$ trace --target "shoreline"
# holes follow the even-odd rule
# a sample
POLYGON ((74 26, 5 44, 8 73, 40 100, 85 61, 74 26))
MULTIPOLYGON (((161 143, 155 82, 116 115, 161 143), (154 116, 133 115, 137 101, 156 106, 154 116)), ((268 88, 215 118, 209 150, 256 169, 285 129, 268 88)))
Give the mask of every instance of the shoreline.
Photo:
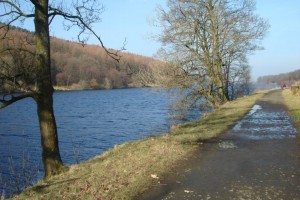
POLYGON ((133 87, 116 88, 90 88, 72 89, 71 87, 59 86, 53 86, 53 87, 55 91, 55 92, 74 91, 81 91, 98 90, 120 90, 127 89, 144 88, 158 88, 163 86, 155 85, 148 85, 150 86, 146 85, 148 86, 144 86, 138 87, 139 86, 133 87))
POLYGON ((140 140, 117 145, 112 149, 103 153, 88 161, 75 165, 70 166, 70 170, 67 172, 47 180, 43 180, 38 183, 28 190, 15 197, 15 199, 43 198, 46 199, 54 198, 81 199, 132 199, 136 198, 154 185, 160 183, 164 176, 172 171, 201 147, 202 142, 217 137, 231 127, 249 111, 258 99, 262 97, 265 93, 262 93, 240 98, 234 101, 226 103, 219 109, 213 112, 207 114, 198 121, 191 122, 179 125, 172 129, 170 133, 159 136, 155 136, 140 140))

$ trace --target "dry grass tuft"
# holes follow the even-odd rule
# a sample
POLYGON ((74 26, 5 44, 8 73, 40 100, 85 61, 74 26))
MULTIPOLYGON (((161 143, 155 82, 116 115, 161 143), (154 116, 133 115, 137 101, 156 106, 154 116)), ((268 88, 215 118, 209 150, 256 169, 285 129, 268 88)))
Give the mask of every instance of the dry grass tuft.
POLYGON ((289 111, 289 114, 293 120, 294 123, 298 130, 300 131, 300 96, 293 95, 291 91, 292 90, 284 90, 282 93, 283 99, 284 97, 284 102, 289 111))
POLYGON ((296 83, 295 81, 293 85, 298 86, 300 86, 300 81, 296 81, 296 83))

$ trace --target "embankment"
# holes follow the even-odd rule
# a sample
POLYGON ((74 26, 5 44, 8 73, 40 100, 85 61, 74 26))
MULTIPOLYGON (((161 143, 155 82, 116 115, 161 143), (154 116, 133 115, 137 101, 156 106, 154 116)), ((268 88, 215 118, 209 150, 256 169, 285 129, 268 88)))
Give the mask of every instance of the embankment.
POLYGON ((15 197, 15 199, 133 199, 161 180, 165 174, 169 173, 200 148, 201 142, 218 136, 229 128, 249 111, 258 99, 265 95, 261 93, 237 99, 238 100, 226 103, 219 109, 211 113, 205 114, 201 120, 180 125, 173 128, 171 133, 142 140, 131 142, 116 146, 112 149, 86 162, 76 165, 71 166, 69 171, 63 174, 54 177, 50 179, 41 181, 30 189, 15 197))

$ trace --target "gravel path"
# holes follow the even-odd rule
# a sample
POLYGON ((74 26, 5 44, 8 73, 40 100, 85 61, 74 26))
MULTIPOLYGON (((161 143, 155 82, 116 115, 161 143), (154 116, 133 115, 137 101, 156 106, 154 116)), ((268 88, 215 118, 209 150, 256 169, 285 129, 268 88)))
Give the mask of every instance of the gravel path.
POLYGON ((258 101, 251 111, 229 131, 216 140, 203 144, 198 153, 182 167, 178 171, 171 174, 163 180, 161 180, 159 185, 154 186, 151 192, 144 194, 140 199, 205 199, 245 199, 249 200, 282 199, 300 199, 300 147, 299 134, 292 125, 285 108, 282 104, 282 100, 280 95, 280 91, 275 91, 267 94, 265 97, 258 101))

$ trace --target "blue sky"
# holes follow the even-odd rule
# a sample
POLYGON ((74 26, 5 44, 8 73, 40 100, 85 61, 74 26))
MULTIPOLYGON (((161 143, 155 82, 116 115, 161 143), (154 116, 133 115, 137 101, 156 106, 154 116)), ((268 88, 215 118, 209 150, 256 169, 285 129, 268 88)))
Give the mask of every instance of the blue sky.
POLYGON ((266 36, 262 43, 265 49, 266 50, 254 52, 256 53, 249 57, 249 62, 252 67, 252 75, 254 79, 259 76, 271 74, 276 74, 288 72, 300 69, 300 0, 257 0, 257 13, 261 16, 269 20, 271 26, 269 32, 266 36))
MULTIPOLYGON (((153 56, 160 46, 159 44, 150 39, 153 34, 158 31, 158 29, 150 25, 149 21, 155 17, 155 9, 158 4, 162 4, 166 1, 160 0, 101 0, 106 10, 101 14, 102 21, 93 27, 96 33, 100 35, 105 45, 110 48, 117 49, 121 48, 125 39, 127 43, 125 47, 127 52, 148 56, 153 56)), ((71 32, 65 32, 61 26, 61 22, 57 21, 52 25, 51 34, 57 37, 62 37, 68 39, 72 39, 76 40, 76 34, 71 32)), ((97 40, 95 38, 91 37, 88 43, 97 44, 97 40)))
MULTIPOLYGON (((271 26, 269 31, 262 43, 265 50, 255 52, 253 55, 249 56, 249 63, 252 68, 252 76, 254 81, 259 76, 289 72, 300 68, 300 0, 257 0, 257 14, 267 19, 271 26)), ((161 45, 151 39, 151 36, 160 30, 150 25, 149 20, 155 18, 155 9, 158 4, 165 4, 166 0, 101 0, 106 9, 102 16, 102 22, 94 26, 95 31, 99 34, 107 47, 117 49, 121 47, 126 37, 127 43, 126 48, 128 52, 148 56, 153 56, 161 45)), ((51 25, 51 35, 71 40, 76 40, 76 35, 71 31, 67 32, 63 31, 62 27, 60 22, 57 21, 51 25)), ((97 44, 96 39, 90 38, 89 43, 97 44)))

